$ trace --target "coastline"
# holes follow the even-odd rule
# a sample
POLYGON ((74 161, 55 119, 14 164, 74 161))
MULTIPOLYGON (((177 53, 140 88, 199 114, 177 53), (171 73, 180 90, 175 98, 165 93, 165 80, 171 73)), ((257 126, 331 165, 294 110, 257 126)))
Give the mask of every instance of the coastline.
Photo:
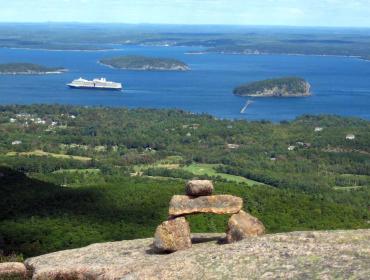
POLYGON ((48 75, 59 74, 63 74, 69 71, 68 69, 58 69, 60 70, 52 71, 38 72, 34 71, 18 72, 0 72, 0 75, 48 75))
POLYGON ((102 52, 115 51, 119 51, 123 49, 113 48, 115 49, 98 49, 94 50, 72 49, 56 49, 38 48, 33 48, 15 47, 4 47, 0 46, 1 49, 21 50, 40 51, 60 52, 66 51, 69 52, 102 52))
POLYGON ((249 52, 226 52, 210 51, 204 50, 206 51, 198 52, 186 52, 183 54, 188 55, 203 55, 210 54, 229 55, 233 55, 254 56, 269 56, 273 55, 292 56, 302 56, 323 57, 333 57, 346 58, 357 59, 365 61, 370 62, 370 60, 358 55, 349 55, 321 54, 311 54, 289 53, 277 53, 261 52, 257 53, 253 52, 247 53, 249 52))
POLYGON ((311 93, 307 94, 295 95, 280 95, 282 96, 274 95, 267 95, 257 94, 245 95, 241 95, 235 94, 236 96, 245 97, 263 98, 292 98, 309 97, 314 95, 311 93))
POLYGON ((186 69, 179 69, 157 68, 153 68, 149 67, 145 68, 146 67, 138 68, 120 67, 115 67, 111 65, 103 63, 99 60, 98 59, 97 63, 103 66, 113 69, 117 70, 134 71, 159 71, 164 72, 168 71, 173 72, 186 72, 191 70, 192 69, 188 66, 187 65, 186 69))

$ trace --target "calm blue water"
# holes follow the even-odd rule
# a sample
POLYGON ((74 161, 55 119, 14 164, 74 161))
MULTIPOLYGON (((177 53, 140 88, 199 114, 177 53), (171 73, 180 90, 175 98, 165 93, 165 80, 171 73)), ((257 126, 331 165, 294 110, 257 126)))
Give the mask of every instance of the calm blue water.
POLYGON ((0 49, 0 63, 13 62, 30 62, 52 66, 62 66, 71 70, 67 73, 60 75, 20 76, 0 75, 0 104, 60 103, 65 104, 117 106, 133 108, 141 107, 150 108, 176 108, 198 113, 208 113, 220 118, 257 119, 268 119, 273 121, 288 120, 303 114, 336 114, 370 119, 370 63, 359 59, 338 57, 269 55, 263 56, 221 55, 216 54, 190 55, 184 53, 196 48, 170 47, 149 47, 133 46, 114 51, 96 52, 49 51, 29 50, 0 49), (281 76, 301 76, 311 83, 314 96, 306 98, 270 98, 256 99, 244 114, 239 114, 247 98, 233 96, 232 89, 237 85, 250 81, 281 76), (97 64, 99 58, 125 54, 133 54, 177 58, 189 64, 193 70, 189 72, 147 72, 116 70, 97 64), (81 76, 85 78, 106 77, 107 79, 123 83, 126 89, 122 92, 73 90, 66 87, 66 83, 81 76))

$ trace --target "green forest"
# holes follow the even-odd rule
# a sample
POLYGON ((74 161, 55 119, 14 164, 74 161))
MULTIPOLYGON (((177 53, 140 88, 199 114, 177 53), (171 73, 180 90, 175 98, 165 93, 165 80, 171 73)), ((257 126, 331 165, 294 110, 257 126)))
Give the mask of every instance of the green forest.
POLYGON ((184 71, 185 70, 189 70, 189 66, 183 62, 175 59, 165 58, 161 58, 141 56, 136 56, 132 55, 130 56, 124 56, 108 58, 104 58, 100 60, 100 63, 119 69, 138 70, 180 70, 184 71))
MULTIPOLYGON (((220 120, 208 115, 191 113, 175 110, 92 108, 58 105, 0 106, 0 249, 4 255, 16 255, 26 257, 68 248, 74 248, 97 242, 149 237, 153 236, 156 226, 167 218, 168 204, 172 195, 183 193, 185 181, 192 178, 208 178, 214 181, 216 194, 230 194, 241 196, 245 202, 244 208, 260 219, 270 233, 314 229, 345 229, 370 228, 370 122, 356 118, 349 118, 334 116, 302 116, 292 121, 274 123, 264 121, 220 120)), ((190 218, 192 232, 225 232, 227 218, 214 215, 201 215, 190 218)))
POLYGON ((40 65, 28 63, 9 63, 5 64, 0 64, 0 74, 13 73, 40 73, 55 72, 59 72, 64 71, 66 70, 61 67, 48 67, 40 65))

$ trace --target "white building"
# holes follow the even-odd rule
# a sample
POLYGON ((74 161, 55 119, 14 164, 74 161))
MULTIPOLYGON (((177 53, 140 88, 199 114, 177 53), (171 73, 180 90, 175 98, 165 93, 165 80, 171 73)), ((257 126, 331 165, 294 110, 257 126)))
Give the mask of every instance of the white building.
POLYGON ((238 144, 227 144, 227 148, 232 149, 237 149, 241 146, 238 144))
POLYGON ((354 134, 348 134, 346 137, 347 140, 354 140, 356 138, 354 134))
POLYGON ((288 147, 288 151, 292 151, 295 150, 296 147, 292 145, 288 147))
POLYGON ((323 129, 322 127, 315 127, 314 131, 316 132, 320 132, 324 130, 323 129))
POLYGON ((13 141, 11 144, 14 145, 18 145, 22 144, 22 141, 18 140, 13 141))

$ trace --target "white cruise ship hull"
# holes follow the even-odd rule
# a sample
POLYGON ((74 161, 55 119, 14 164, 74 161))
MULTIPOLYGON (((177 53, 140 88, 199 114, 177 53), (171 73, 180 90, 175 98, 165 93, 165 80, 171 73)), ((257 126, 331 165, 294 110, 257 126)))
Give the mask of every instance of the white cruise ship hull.
POLYGON ((108 81, 104 78, 91 80, 88 80, 81 78, 74 80, 70 83, 66 84, 71 88, 80 89, 86 89, 107 90, 116 90, 121 91, 122 89, 122 85, 123 84, 110 81, 108 81))
POLYGON ((122 89, 122 87, 107 87, 91 86, 81 86, 77 85, 69 84, 66 85, 70 87, 70 88, 77 89, 85 89, 106 90, 121 91, 122 89))

